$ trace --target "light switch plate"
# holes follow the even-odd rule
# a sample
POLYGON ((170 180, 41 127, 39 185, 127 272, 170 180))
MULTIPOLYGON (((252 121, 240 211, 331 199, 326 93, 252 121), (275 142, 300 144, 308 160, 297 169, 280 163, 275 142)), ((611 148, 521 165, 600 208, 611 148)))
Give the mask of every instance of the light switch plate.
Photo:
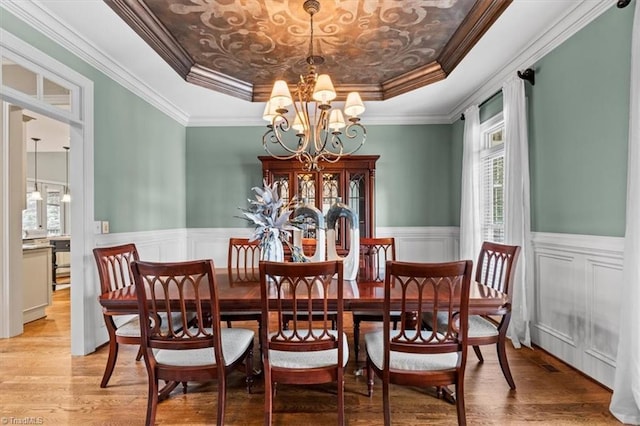
POLYGON ((101 230, 102 234, 108 234, 109 232, 109 222, 107 221, 102 221, 101 224, 102 228, 101 230))
POLYGON ((94 225, 93 228, 94 234, 101 234, 102 232, 102 226, 100 221, 94 221, 94 225))

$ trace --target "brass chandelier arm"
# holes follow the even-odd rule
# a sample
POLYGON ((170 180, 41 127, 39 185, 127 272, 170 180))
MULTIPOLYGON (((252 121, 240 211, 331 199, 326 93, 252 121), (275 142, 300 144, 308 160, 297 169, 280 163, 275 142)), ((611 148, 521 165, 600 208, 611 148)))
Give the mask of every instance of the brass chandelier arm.
POLYGON ((329 74, 316 74, 316 65, 324 64, 324 58, 314 55, 313 44, 313 15, 319 11, 320 3, 315 0, 305 0, 303 8, 310 16, 310 31, 309 54, 307 58, 308 70, 306 76, 301 76, 296 85, 294 96, 290 93, 288 84, 283 80, 276 81, 263 115, 269 123, 267 132, 263 136, 263 147, 268 154, 277 159, 298 158, 306 171, 321 170, 320 161, 334 163, 344 156, 352 154, 359 150, 366 140, 366 130, 358 117, 365 109, 359 94, 355 91, 348 94, 344 108, 344 115, 341 109, 332 108, 331 103, 337 96, 329 74), (347 150, 344 142, 354 142, 356 146, 347 150), (292 108, 294 117, 286 116, 292 108), (346 124, 344 116, 349 116, 346 124), (340 138, 344 134, 347 140, 340 138), (295 137, 297 141, 294 147, 295 137))

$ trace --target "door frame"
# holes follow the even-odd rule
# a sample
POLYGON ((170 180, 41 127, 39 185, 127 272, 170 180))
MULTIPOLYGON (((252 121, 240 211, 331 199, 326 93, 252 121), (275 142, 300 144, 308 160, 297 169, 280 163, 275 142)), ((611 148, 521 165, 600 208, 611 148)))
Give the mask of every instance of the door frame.
MULTIPOLYGON (((72 84, 72 103, 76 102, 78 107, 67 112, 3 86, 0 92, 0 98, 4 101, 66 123, 70 125, 70 168, 69 183, 74 192, 71 207, 71 274, 73 281, 71 288, 71 355, 85 355, 94 351, 96 346, 96 320, 99 316, 99 307, 97 302, 96 277, 92 254, 95 241, 93 221, 94 215, 94 92, 93 81, 6 31, 0 28, 0 51, 21 59, 21 65, 38 72, 72 84)), ((3 237, 0 243, 0 318, 0 339, 22 333, 22 302, 15 300, 17 295, 21 296, 20 281, 12 280, 16 268, 22 268, 22 264, 14 259, 21 259, 22 243, 15 238, 3 237)), ((8 159, 7 125, 3 129, 0 157, 0 171, 3 183, 0 193, 0 225, 4 232, 22 224, 16 222, 15 209, 22 208, 9 198, 11 183, 23 178, 16 175, 8 159)))

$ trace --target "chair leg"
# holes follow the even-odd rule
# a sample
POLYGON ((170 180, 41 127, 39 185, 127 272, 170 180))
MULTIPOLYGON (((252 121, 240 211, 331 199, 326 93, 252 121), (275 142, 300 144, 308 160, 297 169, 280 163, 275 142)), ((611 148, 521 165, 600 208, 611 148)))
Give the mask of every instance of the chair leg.
POLYGON ((497 342, 497 352, 500 365, 504 376, 511 389, 515 390, 516 386, 511 373, 506 353, 505 341, 504 337, 497 342))
POLYGON ((141 345, 140 344, 136 358, 136 361, 140 361, 142 359, 143 355, 143 349, 141 345))
POLYGON ((102 388, 106 388, 114 369, 116 363, 118 352, 119 344, 115 340, 115 336, 112 340, 110 337, 109 346, 109 350, 107 362, 103 376, 100 386, 102 388))
POLYGON ((384 418, 384 422, 385 426, 391 426, 390 411, 389 388, 389 381, 383 379, 383 404, 384 418))
POLYGON ((264 409, 264 425, 272 425, 272 413, 273 389, 271 381, 271 373, 269 368, 265 368, 264 373, 265 373, 264 380, 264 389, 265 395, 264 400, 265 404, 264 409))
POLYGON ((483 363, 484 361, 483 356, 481 352, 480 348, 478 345, 474 345, 473 348, 474 351, 480 363, 483 363))
POLYGON ((355 358, 356 364, 358 363, 359 353, 359 349, 360 327, 360 320, 356 317, 354 315, 353 322, 354 344, 355 358))
POLYGON ((459 381, 455 386, 456 393, 455 400, 457 413, 458 423, 459 426, 463 426, 466 425, 466 415, 464 399, 464 389, 463 382, 459 381))
POLYGON ((253 381, 253 342, 252 342, 249 349, 247 356, 245 360, 246 382, 247 391, 250 395, 251 393, 253 381))
POLYGON ((227 328, 232 328, 232 323, 229 319, 227 322, 227 328))
POLYGON ((220 377, 218 385, 218 398, 217 421, 217 425, 220 426, 224 425, 225 416, 226 394, 226 372, 224 372, 224 368, 222 368, 222 374, 220 377))
POLYGON ((337 382, 338 387, 337 391, 338 403, 338 423, 340 426, 344 426, 345 422, 344 409, 344 373, 342 369, 338 372, 338 378, 337 382))
POLYGON ((149 374, 149 382, 148 393, 149 391, 148 399, 146 421, 145 425, 151 425, 155 424, 156 413, 159 396, 158 395, 158 382, 154 375, 149 374))
POLYGON ((374 374, 373 367, 370 361, 367 357, 367 362, 366 366, 367 370, 367 376, 368 396, 372 397, 373 393, 374 383, 374 374))

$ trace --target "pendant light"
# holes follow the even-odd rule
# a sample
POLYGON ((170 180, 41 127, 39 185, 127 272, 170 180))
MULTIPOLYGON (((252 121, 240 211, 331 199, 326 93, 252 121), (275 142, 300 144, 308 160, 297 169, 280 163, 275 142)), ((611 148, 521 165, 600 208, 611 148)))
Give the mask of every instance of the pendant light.
POLYGON ((71 199, 68 188, 69 182, 69 151, 70 147, 68 146, 63 146, 66 152, 66 183, 64 189, 64 193, 62 197, 61 202, 70 203, 71 199))
POLYGON ((41 194, 38 189, 37 170, 38 172, 37 161, 38 157, 37 152, 37 143, 41 140, 38 138, 30 138, 33 140, 34 144, 34 163, 35 189, 36 190, 31 193, 31 200, 37 201, 41 201, 43 199, 41 194))

